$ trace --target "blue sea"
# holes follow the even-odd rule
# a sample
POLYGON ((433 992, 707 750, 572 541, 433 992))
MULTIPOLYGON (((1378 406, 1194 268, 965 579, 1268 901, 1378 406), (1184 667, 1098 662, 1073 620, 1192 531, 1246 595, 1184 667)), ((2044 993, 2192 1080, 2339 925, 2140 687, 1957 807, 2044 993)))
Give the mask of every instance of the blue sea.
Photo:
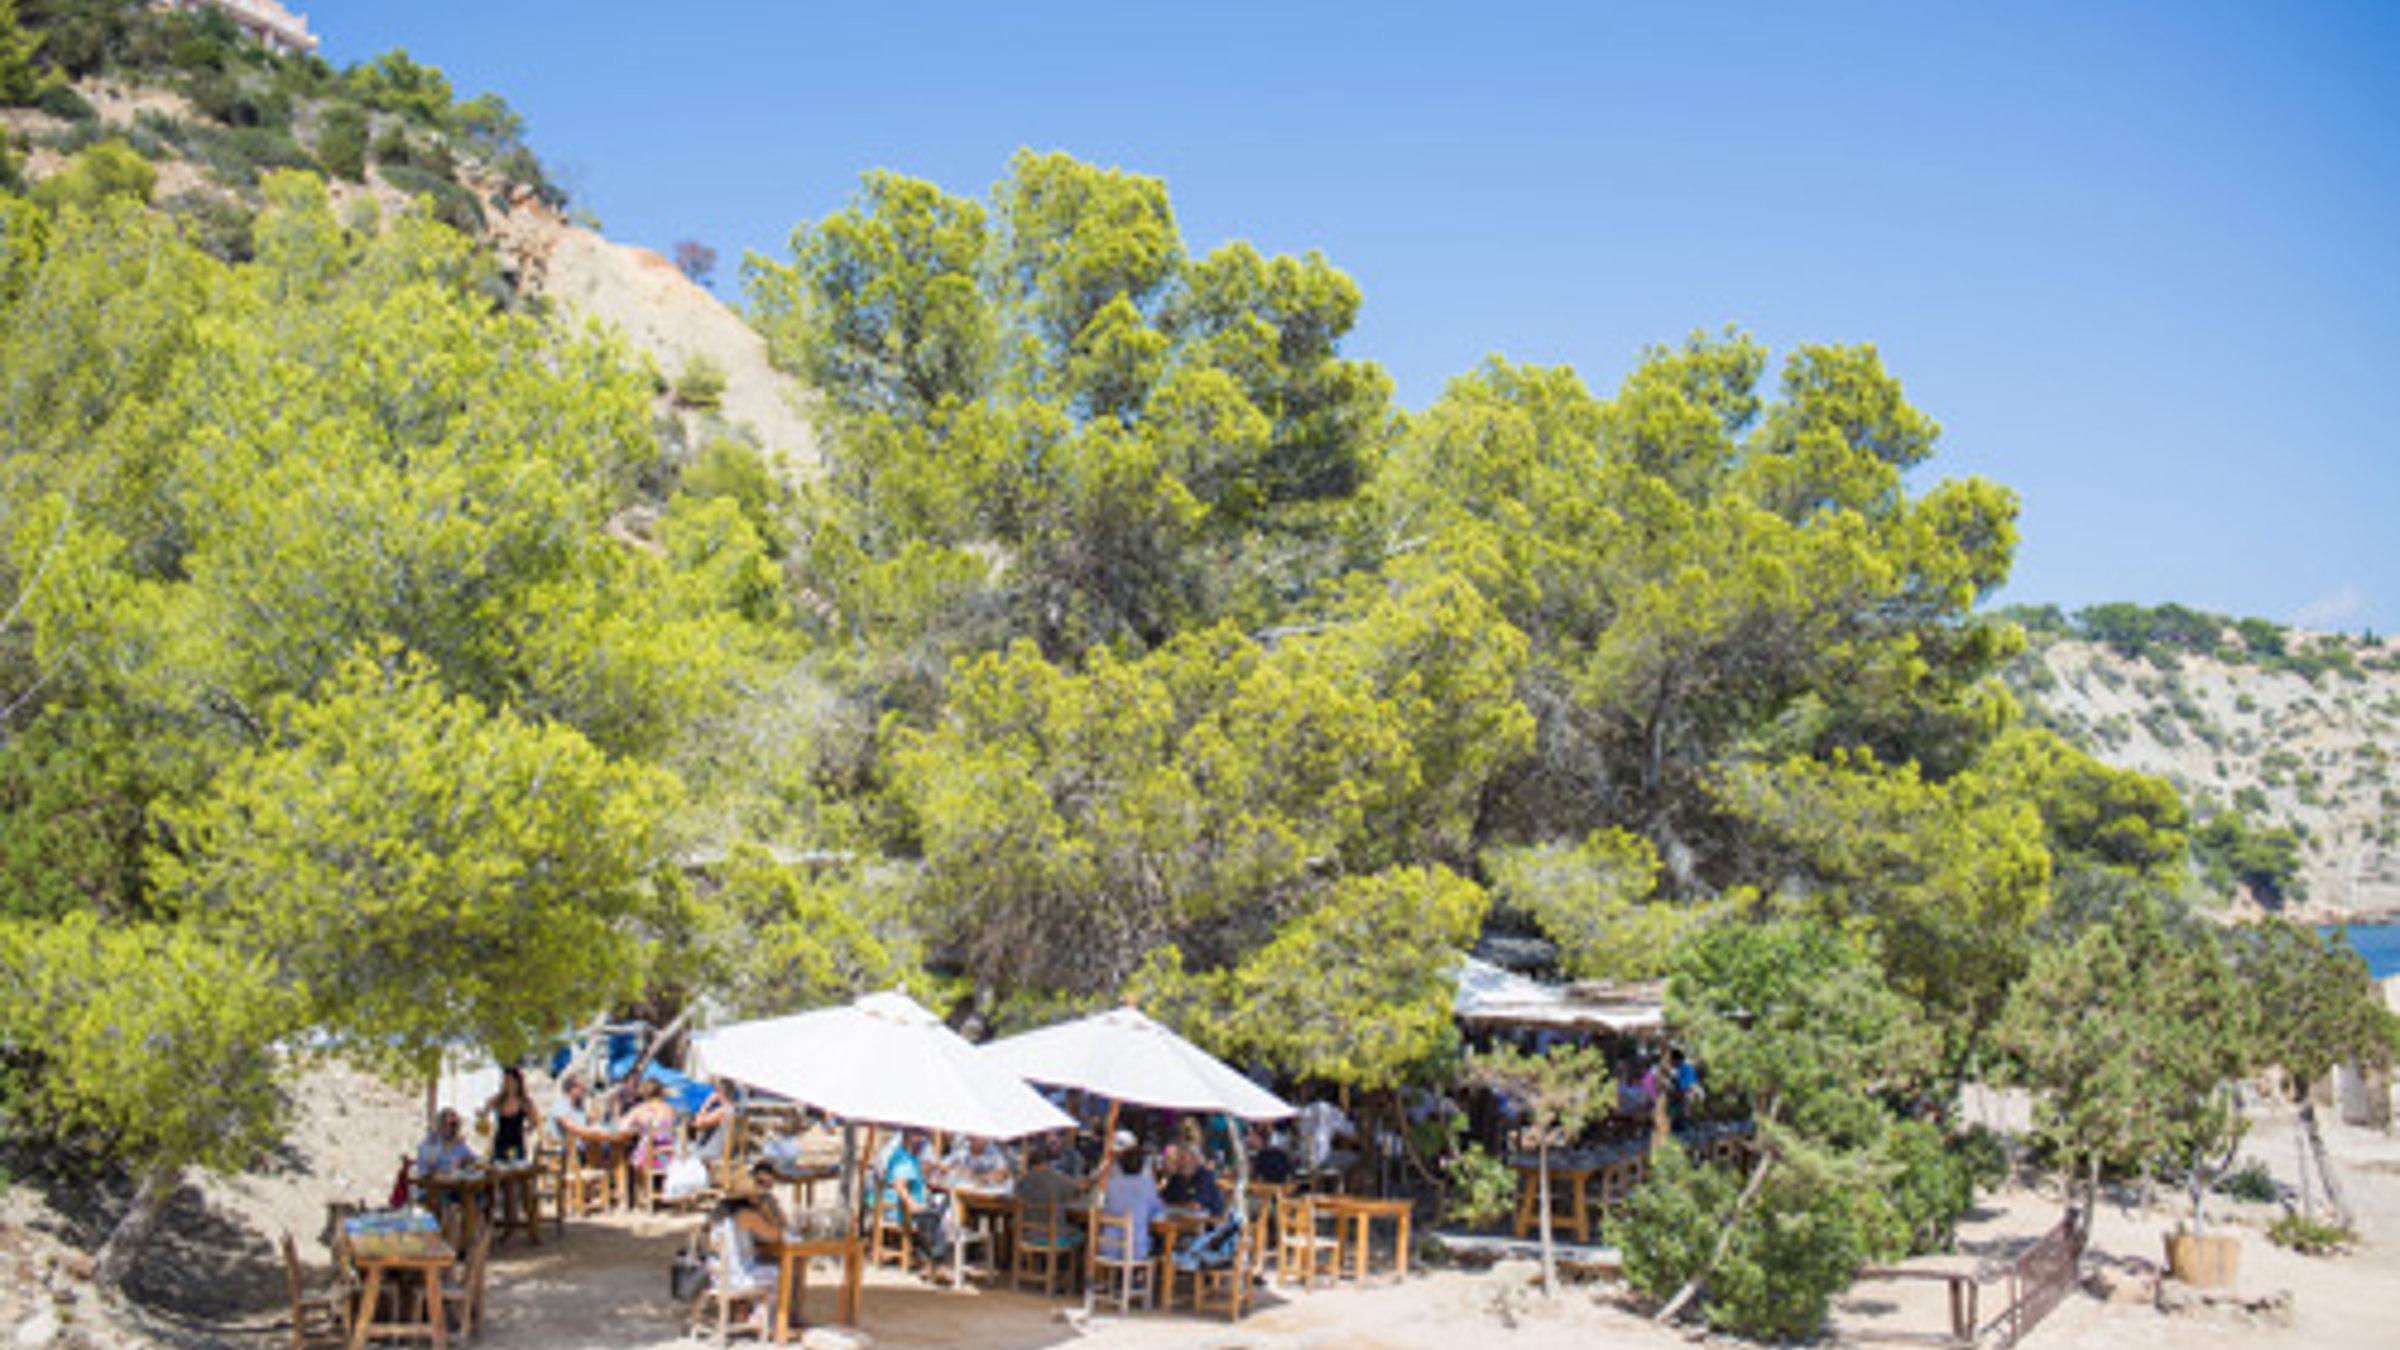
POLYGON ((2349 926, 2347 933, 2352 944, 2365 958, 2374 977, 2380 980, 2400 974, 2400 923, 2349 926))

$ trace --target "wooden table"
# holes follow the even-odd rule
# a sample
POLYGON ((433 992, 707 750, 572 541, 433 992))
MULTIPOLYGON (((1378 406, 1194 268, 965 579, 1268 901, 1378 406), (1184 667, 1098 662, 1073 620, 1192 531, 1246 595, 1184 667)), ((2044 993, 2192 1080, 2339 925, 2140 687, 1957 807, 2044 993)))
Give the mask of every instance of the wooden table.
POLYGON ((1395 1277, 1406 1279, 1410 1256, 1409 1248, 1413 1206, 1409 1200, 1340 1196, 1322 1196, 1314 1201, 1318 1208, 1334 1215, 1352 1236, 1344 1240, 1355 1251, 1354 1266, 1355 1278, 1363 1284, 1368 1279, 1371 1226, 1376 1219, 1391 1219, 1396 1227, 1395 1277))
POLYGON ((522 1233, 534 1247, 541 1245, 538 1183, 541 1169, 537 1162, 492 1166, 487 1172, 487 1196, 493 1207, 491 1218, 494 1228, 493 1240, 496 1245, 512 1233, 522 1233))
POLYGON ((791 1204, 786 1207, 786 1214, 795 1216, 814 1208, 815 1187, 820 1183, 840 1180, 841 1168, 838 1163, 806 1164, 783 1162, 770 1165, 775 1183, 790 1188, 791 1204))
POLYGON ((349 1235, 350 1264, 364 1277, 359 1306, 353 1323, 350 1341, 351 1350, 362 1350, 371 1335, 423 1336, 438 1350, 446 1348, 446 1315, 443 1303, 442 1274, 457 1262, 454 1250, 436 1234, 421 1232, 384 1233, 374 1232, 349 1235), (377 1314, 386 1272, 396 1276, 417 1275, 423 1282, 425 1321, 380 1321, 377 1314))
POLYGON ((773 1339, 778 1343, 787 1342, 793 1331, 793 1318, 804 1310, 808 1261, 817 1256, 839 1256, 843 1263, 843 1277, 837 1313, 840 1323, 855 1327, 859 1322, 864 1259, 863 1243, 857 1237, 806 1238, 788 1234, 780 1239, 759 1239, 758 1247, 778 1260, 776 1303, 772 1323, 773 1339))
MULTIPOLYGON (((1563 1165, 1554 1161, 1549 1170, 1552 1187, 1551 1221, 1553 1228, 1563 1224, 1572 1228, 1579 1243, 1590 1242, 1590 1216, 1586 1193, 1587 1183, 1605 1169, 1605 1164, 1581 1164, 1563 1165), (1562 1212, 1561 1200, 1567 1201, 1562 1212)), ((1517 1162, 1511 1164, 1520 1175, 1520 1195, 1513 1234, 1521 1239, 1540 1227, 1540 1194, 1541 1172, 1537 1164, 1517 1162)))
POLYGON ((474 1244, 483 1206, 492 1184, 489 1174, 479 1167, 466 1171, 426 1174, 416 1178, 425 1203, 442 1221, 443 1234, 460 1252, 471 1250, 474 1244))
MULTIPOLYGON (((961 1234, 978 1220, 988 1220, 992 1238, 992 1258, 996 1275, 1004 1278, 1009 1270, 1010 1244, 1016 1203, 1012 1187, 974 1184, 952 1184, 944 1188, 952 1197, 961 1234)), ((953 1243, 952 1277, 954 1282, 964 1284, 963 1242, 953 1243)))
POLYGON ((613 1209, 623 1208, 631 1203, 629 1171, 631 1151, 636 1137, 629 1131, 603 1129, 563 1122, 559 1123, 571 1146, 588 1147, 592 1152, 586 1156, 587 1163, 595 1161, 607 1173, 609 1180, 609 1206, 613 1209))

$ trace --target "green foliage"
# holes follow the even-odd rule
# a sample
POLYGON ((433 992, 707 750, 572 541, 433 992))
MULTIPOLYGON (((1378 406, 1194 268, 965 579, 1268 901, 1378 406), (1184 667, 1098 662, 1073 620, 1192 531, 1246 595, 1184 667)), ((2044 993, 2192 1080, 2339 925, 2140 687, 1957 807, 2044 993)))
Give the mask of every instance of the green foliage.
POLYGON ((36 58, 42 44, 41 35, 26 28, 21 21, 16 0, 0 0, 0 105, 22 105, 42 100, 50 86, 43 78, 36 58))
POLYGON ((1503 1160, 1472 1143, 1450 1159, 1445 1171, 1446 1218, 1473 1228, 1487 1227, 1503 1221, 1514 1211, 1518 1190, 1517 1173, 1503 1160))
POLYGON ((722 497, 734 502, 773 556, 781 559, 793 544, 790 516, 794 496, 757 448, 726 436, 711 437, 697 458, 681 473, 677 491, 703 501, 722 497))
POLYGON ((2192 850, 2201 867, 2203 879, 2213 889, 2223 893, 2240 886, 2261 904, 2274 909, 2307 898, 2301 874, 2301 841, 2291 828, 2258 825, 2240 808, 2213 815, 2192 834, 2192 850))
POLYGON ((1229 970, 1186 974, 1173 947, 1154 953, 1133 986, 1147 1001, 1178 1012, 1176 1023, 1224 1056, 1267 1064, 1295 1077, 1366 1087, 1394 1087, 1451 1052, 1456 1035, 1451 1016, 1455 961, 1481 925, 1487 901, 1478 886, 1437 867, 1342 879, 1308 910, 1229 970))
POLYGON ((40 36, 39 58, 59 73, 78 80, 99 73, 126 58, 137 30, 155 29, 157 21, 143 0, 16 0, 14 6, 25 29, 40 36))
POLYGON ((453 103, 452 85, 438 68, 417 64, 404 49, 394 49, 346 72, 343 79, 348 95, 368 108, 390 113, 427 128, 439 128, 448 121, 453 103))
POLYGON ((1738 768, 1724 779, 1720 797, 1728 809, 1792 851, 1809 882, 1803 903, 1831 917, 1861 916, 1876 933, 1893 986, 1922 1004, 1979 1028, 1995 1016, 2010 983, 2023 966, 2027 931, 2048 901, 2051 864, 2039 814, 2020 789, 1973 769, 1942 783, 1927 783, 1914 764, 1886 767, 1864 751, 1835 754, 1829 762, 1796 759, 1777 766, 1738 768))
POLYGON ((712 411, 721 407, 726 384, 726 376, 721 364, 705 352, 696 352, 690 356, 672 385, 672 396, 675 403, 683 408, 712 411))
POLYGON ((297 1028, 299 999, 266 959, 218 941, 190 923, 113 925, 85 912, 46 924, 0 922, 0 1036, 13 1045, 38 1047, 49 1064, 37 1091, 54 1129, 71 1129, 151 1169, 200 1165, 229 1170, 251 1165, 280 1137, 289 1106, 276 1084, 275 1042, 297 1028))
POLYGON ((1740 1180, 1723 1169, 1701 1166, 1679 1145, 1654 1150, 1644 1182, 1604 1222, 1605 1239, 1621 1250, 1626 1284, 1643 1298, 1662 1303, 1688 1284, 1702 1279, 1712 1262, 1727 1213, 1731 1212, 1740 1180))
POLYGON ((357 106, 345 103, 330 107, 321 118, 314 142, 315 157, 326 172, 352 182, 364 182, 370 123, 367 113, 357 106))
POLYGON ((2286 1213, 2276 1217, 2268 1226, 2268 1237, 2276 1245, 2308 1256, 2324 1256, 2341 1254, 2355 1248, 2359 1239, 2355 1231, 2345 1225, 2316 1219, 2296 1213, 2286 1213))
POLYGON ((2262 1161, 2247 1158, 2241 1166, 2220 1178, 2215 1185, 2216 1192, 2237 1200, 2257 1204, 2273 1203, 2280 1198, 2281 1190, 2262 1161))
POLYGON ((0 895, 0 912, 11 918, 53 921, 81 911, 119 922, 152 917, 147 877, 148 809, 161 793, 160 768, 145 757, 139 740, 123 722, 89 710, 55 708, 0 743, 0 895))
POLYGON ((35 101, 35 106, 52 116, 73 122, 85 123, 98 121, 98 112, 69 84, 60 83, 48 85, 40 92, 35 101))
POLYGON ((429 666, 388 647, 346 662, 315 702, 285 701, 274 714, 272 742, 229 763, 199 800, 161 813, 185 851, 162 869, 162 886, 241 948, 268 957, 339 1051, 398 1075, 430 1073, 446 1046, 469 1043, 508 1063, 532 1052, 580 1015, 638 987, 641 950, 628 924, 643 911, 647 871, 661 854, 659 828, 675 785, 655 770, 610 761, 570 728, 537 726, 440 692, 429 666))
POLYGON ((1354 489, 1383 430, 1389 383, 1378 371, 1335 355, 1358 306, 1355 288, 1318 258, 1266 260, 1238 244, 1196 263, 1186 258, 1162 184, 1154 178, 1022 153, 986 205, 892 173, 870 174, 850 207, 795 233, 789 264, 752 257, 745 267, 754 312, 778 360, 824 391, 833 414, 826 490, 815 502, 810 578, 857 625, 876 623, 874 570, 916 547, 992 549, 1002 562, 964 602, 1006 610, 1011 635, 1031 636, 1054 658, 1104 643, 1151 647, 1227 614, 1265 620, 1289 603, 1289 578, 1260 574, 1261 525, 1301 525, 1314 503, 1354 489))
POLYGON ((1598 1045, 1583 1045, 1530 1054, 1505 1043, 1492 1050, 1470 1055, 1461 1067, 1460 1080, 1502 1095, 1522 1113, 1523 1124, 1536 1136, 1543 1277, 1545 1292, 1555 1292, 1555 1272, 1552 1246, 1550 1152, 1553 1136, 1572 1137, 1606 1116, 1616 1100, 1606 1053, 1598 1045))
POLYGON ((2246 1123, 2231 1095, 2231 1083, 2257 1065, 2257 1002, 2232 971, 2212 933, 2171 928, 2154 897, 2137 893, 2105 923, 2091 928, 2072 944, 2043 948, 2013 996, 1999 1029, 1999 1040, 2039 1099, 2036 1134, 2069 1175, 2096 1176, 2100 1168, 2144 1169, 2169 1166, 2189 1179, 2197 1221, 2210 1166, 2237 1144, 2246 1123))
POLYGON ((433 218, 464 235, 475 236, 483 232, 486 222, 481 203, 474 194, 451 179, 410 164, 385 164, 377 170, 384 181, 395 190, 426 202, 433 218))
POLYGON ((2388 1009, 2364 959, 2341 933, 2315 931, 2279 917, 2232 929, 2227 936, 2236 973, 2248 985, 2257 1010, 2255 1065, 2281 1067, 2294 1091, 2303 1093, 2342 1064, 2389 1065, 2400 1046, 2400 1020, 2388 1009))
POLYGON ((63 169, 33 186, 32 199, 53 209, 79 208, 91 212, 113 197, 124 197, 146 205, 157 181, 157 171, 121 140, 105 140, 78 153, 63 169))
POLYGON ((1676 939, 1693 917, 1693 911, 1652 899, 1661 865, 1647 841, 1620 830, 1594 834, 1580 845, 1540 844, 1492 851, 1485 858, 1498 900, 1531 916, 1558 947, 1561 964, 1577 979, 1644 979, 1662 976, 1676 939))

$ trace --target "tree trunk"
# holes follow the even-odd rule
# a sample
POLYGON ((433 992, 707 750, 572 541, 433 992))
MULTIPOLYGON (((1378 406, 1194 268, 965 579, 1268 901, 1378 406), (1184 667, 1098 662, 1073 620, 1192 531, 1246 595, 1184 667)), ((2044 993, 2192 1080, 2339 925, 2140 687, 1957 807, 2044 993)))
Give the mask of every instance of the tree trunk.
POLYGON ((2296 1173, 2303 1217, 2312 1223, 2315 1219, 2314 1191, 2310 1177, 2310 1157, 2306 1127, 2295 1134, 2296 1173))
POLYGON ((2300 1119, 2307 1144, 2314 1161, 2319 1181, 2325 1193, 2333 1222, 2340 1227, 2349 1228, 2352 1223, 2351 1215, 2341 1194, 2323 1142, 2313 1099, 2304 1097, 2300 1109, 2300 1119))
POLYGON ((1699 1271, 1695 1272, 1656 1315, 1653 1321, 1662 1324, 1672 1321, 1698 1292, 1703 1284, 1725 1257, 1744 1215, 1759 1193, 1774 1159, 1773 1151, 1762 1147, 1759 1159, 1726 1220, 1708 1260, 1699 1271))
POLYGON ((1543 1130, 1537 1138, 1538 1211, 1539 1215, 1542 1287, 1545 1297, 1554 1297, 1556 1292, 1555 1269, 1547 1130, 1543 1130))
POLYGON ((184 1175, 180 1166, 160 1165, 143 1174, 131 1204, 112 1229, 96 1255, 96 1279, 102 1290, 111 1293, 120 1290, 138 1254, 154 1232, 184 1175))
POLYGON ((2096 1154, 2087 1159, 2087 1168, 2081 1187, 2083 1202, 2079 1207, 2075 1200, 2076 1184, 2071 1180, 2069 1184, 2069 1216, 2077 1221, 2077 1246, 2079 1251, 2088 1246, 2097 1206, 2101 1162, 2096 1154))

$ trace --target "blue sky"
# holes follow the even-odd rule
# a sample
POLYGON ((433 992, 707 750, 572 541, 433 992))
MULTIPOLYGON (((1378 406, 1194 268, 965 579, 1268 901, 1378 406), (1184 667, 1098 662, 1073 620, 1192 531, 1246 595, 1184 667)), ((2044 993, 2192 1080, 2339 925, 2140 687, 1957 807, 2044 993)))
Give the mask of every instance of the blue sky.
POLYGON ((1240 237, 1271 251, 1321 250, 1362 285, 1367 307, 1348 351, 1384 363, 1413 409, 1487 354, 1570 366, 1605 394, 1648 344, 1734 323, 1782 351, 1801 341, 1872 341, 1946 433, 1931 473, 1996 478, 2023 496, 2023 544, 2005 600, 2076 605, 2123 598, 2387 633, 2400 629, 2400 439, 2380 402, 2400 371, 2400 4, 1452 4, 844 3, 571 4, 500 0, 315 0, 305 9, 337 65, 397 46, 446 70, 462 93, 497 90, 526 116, 532 142, 615 238, 661 249, 690 236, 720 249, 722 294, 744 249, 780 254, 792 226, 841 206, 866 168, 895 168, 967 193, 987 189, 1021 145, 1163 176, 1194 252, 1240 237))

